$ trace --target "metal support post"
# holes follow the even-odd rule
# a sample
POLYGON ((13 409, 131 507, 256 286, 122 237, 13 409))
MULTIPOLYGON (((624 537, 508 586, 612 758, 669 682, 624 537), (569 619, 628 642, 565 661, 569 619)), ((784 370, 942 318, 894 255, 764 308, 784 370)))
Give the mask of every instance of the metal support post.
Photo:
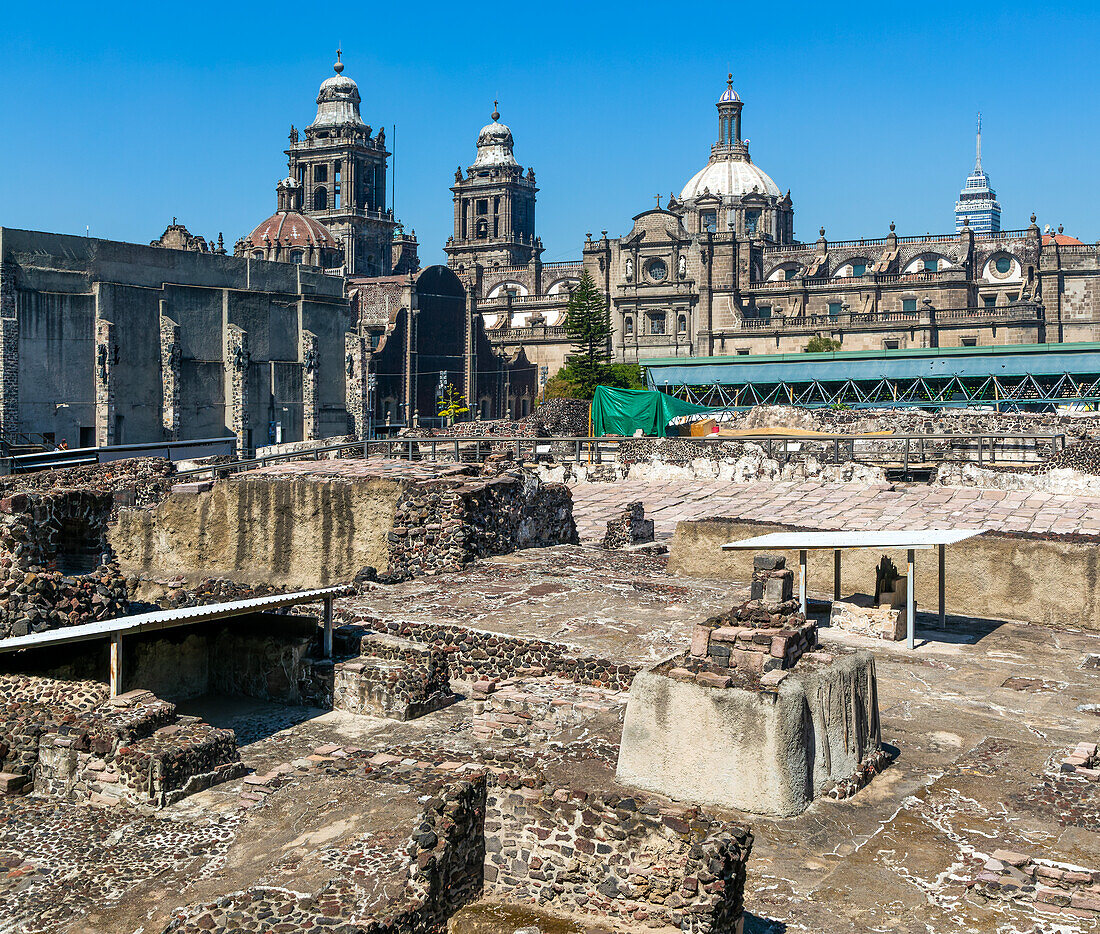
POLYGON ((333 597, 325 597, 323 601, 324 611, 324 633, 323 637, 324 657, 331 659, 333 654, 333 597))
POLYGON ((835 601, 839 601, 841 597, 841 549, 834 549, 834 588, 833 597, 835 601))
POLYGON ((117 697, 121 694, 122 670, 122 638, 120 633, 116 633, 113 637, 110 646, 109 680, 110 684, 110 697, 117 697))
POLYGON ((945 578, 946 574, 945 551, 946 546, 941 543, 938 547, 938 593, 940 624, 941 628, 946 628, 945 595, 945 578))
POLYGON ((800 610, 804 616, 807 611, 807 551, 803 549, 799 553, 799 590, 800 610))
POLYGON ((907 550, 907 596, 906 600, 907 646, 910 650, 915 649, 915 550, 911 548, 907 550))

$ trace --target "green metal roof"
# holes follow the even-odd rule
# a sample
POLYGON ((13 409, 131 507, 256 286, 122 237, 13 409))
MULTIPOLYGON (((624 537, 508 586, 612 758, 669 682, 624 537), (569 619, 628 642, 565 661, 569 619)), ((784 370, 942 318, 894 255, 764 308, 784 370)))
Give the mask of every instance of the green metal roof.
POLYGON ((1061 343, 1019 344, 964 347, 901 349, 889 350, 845 351, 810 353, 803 352, 774 354, 724 355, 702 357, 667 357, 646 359, 638 362, 645 367, 674 366, 711 366, 735 363, 739 365, 772 363, 809 362, 824 360, 859 360, 866 359, 889 360, 917 357, 992 356, 1012 354, 1100 353, 1100 342, 1069 342, 1061 343))

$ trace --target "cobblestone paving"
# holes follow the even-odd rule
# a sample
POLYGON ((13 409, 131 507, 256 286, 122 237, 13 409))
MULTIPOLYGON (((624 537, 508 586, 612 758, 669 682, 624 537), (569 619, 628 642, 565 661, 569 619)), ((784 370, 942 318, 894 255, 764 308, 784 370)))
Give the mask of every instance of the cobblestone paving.
POLYGON ((715 517, 726 517, 825 529, 864 529, 872 522, 914 528, 976 528, 1015 533, 1100 537, 1100 497, 969 488, 779 482, 744 484, 714 481, 629 482, 572 484, 574 515, 582 541, 602 540, 608 520, 616 518, 628 502, 643 501, 647 518, 654 519, 657 539, 671 537, 679 521, 715 517))

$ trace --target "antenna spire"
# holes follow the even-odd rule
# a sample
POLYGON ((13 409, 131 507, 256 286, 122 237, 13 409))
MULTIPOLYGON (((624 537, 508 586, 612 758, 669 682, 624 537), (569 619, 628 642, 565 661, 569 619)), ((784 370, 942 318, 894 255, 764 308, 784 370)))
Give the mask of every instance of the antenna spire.
POLYGON ((979 175, 982 171, 981 154, 981 113, 978 111, 976 125, 976 156, 975 173, 979 175))

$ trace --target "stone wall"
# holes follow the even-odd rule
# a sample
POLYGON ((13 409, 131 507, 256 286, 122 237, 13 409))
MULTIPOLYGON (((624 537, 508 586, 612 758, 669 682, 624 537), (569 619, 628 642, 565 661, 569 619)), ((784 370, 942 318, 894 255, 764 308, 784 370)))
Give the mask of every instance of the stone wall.
POLYGON ((242 768, 233 730, 215 728, 194 717, 176 717, 175 706, 141 690, 110 699, 105 685, 93 682, 72 682, 29 676, 0 675, 0 782, 9 793, 33 789, 37 794, 108 806, 121 804, 162 807, 191 793, 242 773, 242 768))
POLYGON ((1030 909, 1035 914, 1072 925, 1075 930, 1077 921, 1100 922, 1100 871, 1039 858, 1012 851, 998 849, 993 851, 976 876, 968 882, 970 898, 983 904, 1002 903, 1030 909))
MULTIPOLYGON (((635 666, 587 655, 577 647, 562 643, 517 637, 445 623, 427 623, 377 619, 372 617, 354 617, 349 624, 338 629, 335 637, 345 645, 358 646, 363 638, 363 629, 394 635, 441 650, 447 658, 451 677, 463 680, 503 678, 529 673, 532 668, 565 677, 578 683, 625 690, 639 669, 635 666)), ((348 649, 357 653, 359 648, 348 649)))
POLYGON ((573 787, 530 787, 517 776, 498 777, 487 796, 485 885, 488 892, 510 900, 537 902, 538 906, 611 918, 630 924, 638 922, 696 932, 738 932, 742 929, 744 873, 754 837, 746 827, 724 823, 699 810, 650 800, 645 796, 597 795, 573 787))
POLYGON ((565 486, 541 483, 533 473, 521 470, 480 477, 473 468, 382 460, 343 459, 318 462, 300 461, 253 471, 240 477, 181 487, 151 510, 125 509, 109 533, 124 572, 146 578, 182 577, 187 582, 215 575, 243 583, 307 588, 352 581, 365 569, 393 581, 460 568, 477 558, 531 547, 577 541, 571 499, 565 486))
MULTIPOLYGON (((1100 626, 1100 560, 1095 540, 1082 536, 989 533, 946 547, 946 612, 986 619, 1010 619, 1057 627, 1078 627, 1095 632, 1100 626)), ((716 518, 678 523, 669 549, 670 572, 716 579, 746 581, 752 576, 750 552, 723 551, 721 546, 728 542, 793 528, 778 523, 716 518)), ((851 549, 843 553, 841 593, 866 593, 875 580, 876 566, 884 553, 900 568, 905 566, 906 552, 902 549, 851 549)), ((933 552, 917 552, 915 589, 918 611, 937 609, 938 566, 933 552)), ((833 557, 830 552, 812 551, 808 554, 809 593, 832 595, 833 557)), ((797 561, 797 550, 785 553, 797 561)))
POLYGON ((125 582, 106 542, 107 519, 113 499, 110 493, 86 490, 60 490, 52 492, 15 493, 0 499, 0 637, 16 636, 124 615, 129 605, 125 582))

